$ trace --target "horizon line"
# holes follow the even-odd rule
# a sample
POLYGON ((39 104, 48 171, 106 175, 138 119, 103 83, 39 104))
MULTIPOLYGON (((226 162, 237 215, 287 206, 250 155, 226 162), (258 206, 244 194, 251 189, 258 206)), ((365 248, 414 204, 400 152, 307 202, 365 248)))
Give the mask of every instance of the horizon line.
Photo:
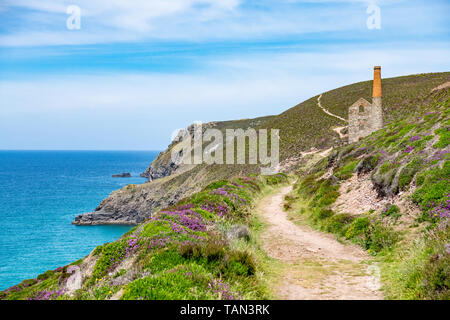
POLYGON ((161 152, 164 150, 147 150, 141 149, 137 150, 127 149, 1 149, 0 147, 0 151, 90 151, 97 152, 102 151, 123 152, 131 152, 129 151, 136 152, 161 152))

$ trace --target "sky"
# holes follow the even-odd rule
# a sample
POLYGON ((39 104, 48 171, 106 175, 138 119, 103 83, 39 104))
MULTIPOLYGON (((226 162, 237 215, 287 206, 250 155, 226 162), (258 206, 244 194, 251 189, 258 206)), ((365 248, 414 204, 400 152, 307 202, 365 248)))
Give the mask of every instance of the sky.
POLYGON ((166 148, 174 131, 197 121, 203 122, 247 118, 277 114, 319 93, 352 83, 371 79, 374 65, 381 65, 383 78, 417 73, 450 71, 450 0, 386 0, 382 1, 346 0, 72 0, 0 0, 0 149, 87 150, 161 150, 166 148))

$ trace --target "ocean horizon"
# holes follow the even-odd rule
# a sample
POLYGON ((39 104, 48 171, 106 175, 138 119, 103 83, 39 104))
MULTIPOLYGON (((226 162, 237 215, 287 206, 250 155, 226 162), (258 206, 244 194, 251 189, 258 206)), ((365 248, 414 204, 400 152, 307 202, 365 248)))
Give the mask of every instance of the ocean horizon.
POLYGON ((2 222, 0 226, 0 291, 18 283, 25 279, 33 278, 44 272, 75 261, 89 254, 95 247, 104 243, 114 241, 131 228, 131 226, 76 226, 71 224, 76 215, 94 210, 100 202, 112 192, 129 184, 145 183, 146 179, 139 176, 158 155, 159 151, 93 150, 0 150, 0 218, 2 222), (112 175, 129 171, 131 178, 112 178, 112 175))

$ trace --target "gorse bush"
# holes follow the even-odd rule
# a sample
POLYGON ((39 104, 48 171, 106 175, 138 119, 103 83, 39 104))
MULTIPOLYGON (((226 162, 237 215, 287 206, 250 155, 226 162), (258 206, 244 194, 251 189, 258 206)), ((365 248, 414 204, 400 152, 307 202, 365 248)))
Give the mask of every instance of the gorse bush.
POLYGON ((370 226, 370 220, 366 217, 361 217, 354 219, 350 225, 349 226, 344 236, 348 239, 352 239, 361 236, 359 235, 367 234, 368 231, 370 226))

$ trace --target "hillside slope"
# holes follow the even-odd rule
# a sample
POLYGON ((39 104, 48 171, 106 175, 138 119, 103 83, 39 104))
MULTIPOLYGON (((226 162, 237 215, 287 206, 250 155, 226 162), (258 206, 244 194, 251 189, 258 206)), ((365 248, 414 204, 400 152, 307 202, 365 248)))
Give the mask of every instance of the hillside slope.
MULTIPOLYGON (((153 181, 140 185, 131 185, 114 192, 98 206, 94 212, 78 216, 74 221, 75 224, 87 225, 96 224, 136 224, 149 217, 160 208, 170 205, 183 198, 199 191, 210 182, 241 174, 260 173, 258 165, 214 165, 178 166, 173 163, 170 156, 173 145, 172 143, 151 165, 143 174, 153 181)), ((228 128, 280 129, 280 158, 282 171, 291 171, 302 157, 302 153, 317 149, 326 149, 345 142, 334 129, 347 125, 340 120, 323 112, 317 105, 317 95, 276 116, 205 124, 205 127, 217 128, 223 131, 228 128)), ((413 75, 387 79, 383 79, 383 103, 386 123, 390 123, 408 114, 416 112, 420 101, 428 95, 432 89, 450 80, 450 72, 413 75)), ((372 81, 366 81, 342 87, 322 94, 322 105, 332 112, 345 118, 347 117, 347 108, 360 97, 370 100, 372 81)))

